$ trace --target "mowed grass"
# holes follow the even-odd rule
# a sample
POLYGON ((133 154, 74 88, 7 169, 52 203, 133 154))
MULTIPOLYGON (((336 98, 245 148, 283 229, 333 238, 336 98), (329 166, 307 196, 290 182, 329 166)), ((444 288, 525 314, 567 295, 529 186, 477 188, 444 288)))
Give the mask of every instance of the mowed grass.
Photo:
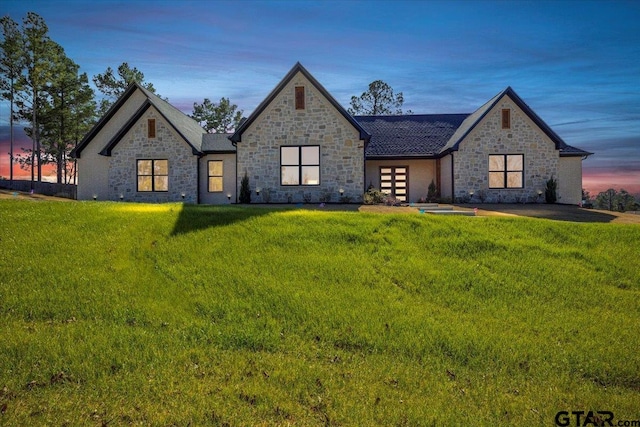
POLYGON ((582 224, 523 218, 438 217, 423 215, 393 215, 253 208, 111 203, 38 203, 8 200, 0 202, 0 425, 339 425, 343 426, 522 425, 553 425, 558 410, 612 410, 617 419, 637 419, 640 399, 640 227, 634 225, 582 224))

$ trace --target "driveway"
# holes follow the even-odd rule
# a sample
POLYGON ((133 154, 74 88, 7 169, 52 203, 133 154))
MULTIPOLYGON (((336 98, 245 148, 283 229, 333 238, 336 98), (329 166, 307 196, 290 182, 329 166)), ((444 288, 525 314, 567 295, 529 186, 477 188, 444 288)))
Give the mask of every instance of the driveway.
POLYGON ((587 222, 612 223, 635 224, 640 224, 640 213, 625 213, 602 210, 590 209, 586 209, 571 205, 551 204, 481 204, 475 205, 466 204, 462 205, 455 205, 456 209, 471 209, 478 207, 477 216, 522 216, 538 218, 543 218, 562 221, 587 222))

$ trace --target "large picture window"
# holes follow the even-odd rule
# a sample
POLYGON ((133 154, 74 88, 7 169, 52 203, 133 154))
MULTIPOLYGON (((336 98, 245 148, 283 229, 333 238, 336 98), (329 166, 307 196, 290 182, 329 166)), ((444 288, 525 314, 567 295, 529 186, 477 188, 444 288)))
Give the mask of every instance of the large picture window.
POLYGON ((208 192, 223 192, 223 161, 208 161, 208 192))
POLYGON ((497 189, 500 188, 523 188, 523 173, 524 163, 522 154, 510 154, 504 155, 489 155, 489 188, 497 189))
POLYGON ((137 160, 137 192, 168 192, 168 160, 137 160))
POLYGON ((320 185, 320 146, 283 146, 281 149, 281 185, 288 186, 297 186, 302 185, 309 186, 320 185))

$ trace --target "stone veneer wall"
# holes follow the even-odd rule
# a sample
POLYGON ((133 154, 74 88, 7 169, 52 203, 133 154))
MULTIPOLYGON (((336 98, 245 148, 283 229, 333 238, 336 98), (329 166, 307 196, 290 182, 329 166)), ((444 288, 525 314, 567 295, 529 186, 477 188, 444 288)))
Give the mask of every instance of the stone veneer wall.
POLYGON ((470 191, 474 192, 472 201, 480 201, 480 195, 483 191, 486 203, 544 202, 544 195, 538 197, 538 191, 544 191, 548 179, 552 177, 558 179, 559 152, 555 149, 555 145, 508 97, 504 97, 482 120, 480 124, 459 144, 459 150, 454 153, 454 189, 456 201, 468 201, 470 191), (517 189, 489 189, 488 180, 489 154, 524 154, 524 187, 517 189), (501 111, 505 108, 511 109, 511 129, 502 129, 501 120, 501 111))
POLYGON ((245 171, 248 175, 252 194, 252 202, 297 203, 307 200, 316 203, 328 197, 330 202, 338 202, 340 198, 339 189, 345 189, 344 196, 350 197, 353 202, 361 202, 364 189, 364 141, 359 139, 359 133, 302 74, 298 73, 281 91, 270 104, 242 135, 242 141, 237 143, 237 186, 238 190, 245 171), (320 186, 280 186, 280 146, 320 145, 320 186), (305 110, 295 110, 295 86, 305 86, 305 110), (261 195, 257 197, 255 190, 259 186, 262 190, 261 195))
POLYGON ((189 203, 197 203, 197 156, 192 154, 192 148, 185 142, 177 134, 154 109, 150 108, 146 113, 129 131, 112 151, 109 164, 109 200, 119 200, 120 194, 124 195, 124 201, 146 202, 155 203, 159 202, 182 201, 189 203), (168 192, 137 192, 137 163, 138 159, 167 159, 169 169, 168 192), (151 139, 147 138, 147 121, 150 117, 156 119, 156 138, 151 139), (183 200, 181 194, 186 194, 183 200))

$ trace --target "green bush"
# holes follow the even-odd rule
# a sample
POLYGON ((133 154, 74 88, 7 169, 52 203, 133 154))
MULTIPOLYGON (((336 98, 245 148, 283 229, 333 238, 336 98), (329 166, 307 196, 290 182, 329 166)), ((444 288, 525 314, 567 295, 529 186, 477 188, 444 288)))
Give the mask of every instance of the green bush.
POLYGON ((557 199, 557 181, 552 177, 546 182, 545 197, 546 203, 553 204, 551 203, 556 203, 557 199))
POLYGON ((427 202, 431 203, 436 202, 439 196, 436 185, 435 184, 433 180, 432 180, 428 187, 427 200, 427 202))
POLYGON ((370 187, 364 195, 363 200, 364 204, 371 205, 376 204, 380 204, 384 203, 387 198, 386 194, 377 189, 370 187))
POLYGON ((241 182, 241 186, 239 198, 240 203, 251 203, 251 192, 249 183, 249 179, 247 173, 245 172, 241 182))

